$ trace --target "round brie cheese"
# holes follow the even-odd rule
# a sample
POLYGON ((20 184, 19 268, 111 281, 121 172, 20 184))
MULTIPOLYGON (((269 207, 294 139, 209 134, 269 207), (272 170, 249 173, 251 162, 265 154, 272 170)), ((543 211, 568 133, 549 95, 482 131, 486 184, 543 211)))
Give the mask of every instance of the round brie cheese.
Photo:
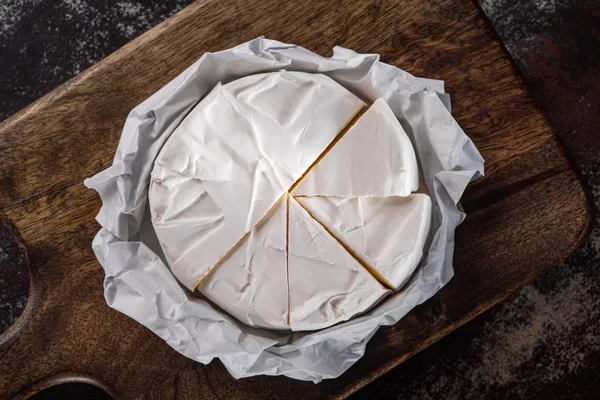
POLYGON ((364 312, 406 282, 419 263, 429 229, 431 202, 426 194, 413 194, 418 188, 419 178, 416 157, 410 141, 385 101, 380 98, 363 113, 364 103, 326 75, 279 71, 272 73, 252 75, 224 85, 220 84, 193 109, 169 138, 155 161, 148 190, 152 222, 166 259, 174 275, 189 289, 201 292, 205 297, 243 323, 262 328, 301 331, 325 328, 364 312))

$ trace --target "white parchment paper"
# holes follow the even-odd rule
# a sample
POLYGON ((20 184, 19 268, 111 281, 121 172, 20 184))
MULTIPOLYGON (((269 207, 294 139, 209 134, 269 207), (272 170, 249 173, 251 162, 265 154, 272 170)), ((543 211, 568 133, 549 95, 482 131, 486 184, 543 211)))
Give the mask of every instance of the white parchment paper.
POLYGON ((85 181, 85 186, 99 192, 103 205, 96 219, 102 227, 92 243, 93 249, 106 274, 104 283, 105 299, 110 306, 146 326, 181 354, 205 364, 218 357, 235 378, 257 375, 281 375, 314 382, 339 376, 364 354, 366 345, 379 326, 394 324, 416 306, 432 296, 453 277, 452 264, 455 228, 465 217, 457 205, 468 183, 482 175, 484 161, 476 148, 450 114, 450 100, 443 88, 443 82, 417 78, 395 67, 382 63, 377 54, 359 54, 346 48, 334 47, 332 58, 324 58, 301 47, 260 37, 228 50, 205 54, 176 78, 131 111, 126 121, 112 166, 85 181), (322 331, 289 334, 252 328, 242 324, 179 285, 167 266, 152 227, 147 206, 147 193, 153 162, 165 141, 191 109, 219 82, 225 83, 250 74, 280 70, 294 70, 326 74, 369 103, 380 97, 387 101, 412 141, 418 156, 424 181, 433 201, 431 230, 424 258, 416 273, 402 290, 366 314, 322 331))

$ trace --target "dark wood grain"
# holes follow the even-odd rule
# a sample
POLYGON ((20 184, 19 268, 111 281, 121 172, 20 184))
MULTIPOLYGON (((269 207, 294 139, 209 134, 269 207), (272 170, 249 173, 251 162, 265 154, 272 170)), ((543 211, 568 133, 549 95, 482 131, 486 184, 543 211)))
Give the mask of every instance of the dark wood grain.
POLYGON ((124 398, 311 398, 340 397, 352 392, 480 313, 552 265, 559 263, 580 243, 588 224, 587 203, 580 185, 546 121, 533 102, 475 5, 467 0, 403 1, 284 2, 227 0, 198 2, 166 21, 0 125, 0 208, 22 236, 33 272, 33 299, 17 327, 0 337, 0 399, 19 392, 40 381, 66 371, 96 378, 124 398), (362 52, 380 53, 383 60, 418 75, 446 80, 453 99, 453 114, 486 158, 486 176, 468 189, 463 202, 470 215, 457 233, 456 276, 436 297, 411 313, 396 326, 381 329, 368 346, 366 356, 339 379, 315 385, 285 378, 259 377, 234 382, 218 361, 205 366, 186 360, 142 326, 111 309, 104 302, 102 288, 103 273, 92 252, 90 243, 98 227, 93 218, 101 205, 97 196, 83 187, 82 180, 110 165, 127 112, 206 52, 227 48, 260 35, 302 45, 327 56, 335 43, 362 52))

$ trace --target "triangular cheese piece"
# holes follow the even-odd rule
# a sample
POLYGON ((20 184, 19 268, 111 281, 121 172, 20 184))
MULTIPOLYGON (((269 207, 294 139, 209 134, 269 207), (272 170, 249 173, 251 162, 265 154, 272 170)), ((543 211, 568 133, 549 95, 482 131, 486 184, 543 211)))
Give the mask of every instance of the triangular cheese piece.
POLYGON ((231 253, 228 257, 209 274, 198 286, 198 290, 208 298, 239 320, 251 326, 274 329, 288 329, 288 300, 286 254, 286 202, 283 198, 274 208, 231 253))
POLYGON ((332 197, 302 197, 296 198, 309 212, 360 259, 371 267, 371 271, 388 286, 397 289, 404 285, 417 267, 423 255, 423 249, 429 232, 431 215, 431 200, 427 194, 413 194, 407 197, 399 197, 395 196, 383 198, 363 197, 336 198, 332 197))
POLYGON ((411 142, 391 109, 383 99, 377 99, 373 104, 309 173, 297 185, 292 193, 294 195, 314 196, 318 195, 346 197, 351 196, 407 196, 418 189, 419 181, 417 160, 411 142))
POLYGON ((322 329, 352 317, 367 310, 389 293, 377 280, 373 278, 363 266, 345 250, 343 246, 324 229, 297 201, 289 197, 288 244, 288 270, 290 305, 290 325, 292 330, 297 331, 322 329))

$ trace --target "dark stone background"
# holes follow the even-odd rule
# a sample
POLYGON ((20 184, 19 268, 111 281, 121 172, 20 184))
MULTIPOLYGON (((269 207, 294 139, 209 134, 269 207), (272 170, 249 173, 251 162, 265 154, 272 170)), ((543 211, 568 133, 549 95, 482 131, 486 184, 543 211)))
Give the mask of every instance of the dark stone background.
MULTIPOLYGON (((600 230, 596 214, 589 241, 564 263, 511 296, 503 302, 393 370, 354 395, 353 399, 390 398, 444 399, 497 398, 600 399, 600 230)), ((600 0, 478 0, 523 76, 532 93, 548 116, 591 189, 596 209, 600 204, 600 48, 600 0)), ((186 0, 0 0, 0 122, 190 3, 186 0)), ((0 333, 16 320, 26 304, 28 282, 19 250, 0 225, 0 333)))

